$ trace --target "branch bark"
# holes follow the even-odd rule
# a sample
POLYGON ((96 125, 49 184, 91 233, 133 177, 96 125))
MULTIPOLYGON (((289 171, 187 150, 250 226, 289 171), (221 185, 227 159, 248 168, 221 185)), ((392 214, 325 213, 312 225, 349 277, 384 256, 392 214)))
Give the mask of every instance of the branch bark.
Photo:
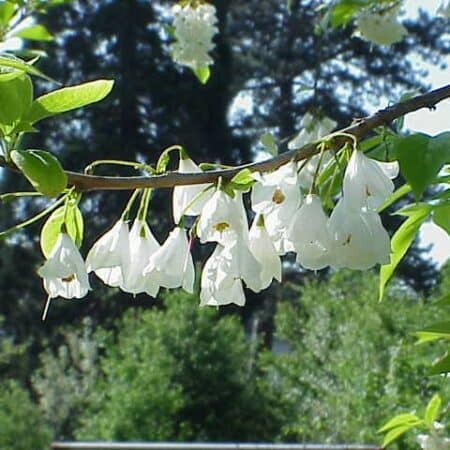
MULTIPOLYGON (((202 173, 186 173, 170 172, 160 175, 129 177, 110 177, 89 175, 68 171, 69 185, 74 186, 79 191, 110 190, 132 190, 142 188, 169 188, 180 185, 187 185, 213 183, 220 177, 224 179, 230 179, 244 169, 264 172, 274 170, 292 160, 300 161, 317 154, 319 150, 316 143, 310 143, 299 149, 291 150, 264 161, 237 166, 231 169, 225 169, 209 171, 202 173)), ((363 137, 375 128, 389 124, 394 120, 408 113, 424 108, 433 109, 437 103, 450 97, 450 84, 437 89, 378 111, 374 115, 364 118, 355 120, 353 124, 338 131, 353 136, 358 139, 363 137)), ((338 136, 333 139, 332 145, 334 149, 340 148, 346 143, 351 141, 351 137, 338 136)), ((0 158, 0 167, 17 170, 13 165, 0 158)))

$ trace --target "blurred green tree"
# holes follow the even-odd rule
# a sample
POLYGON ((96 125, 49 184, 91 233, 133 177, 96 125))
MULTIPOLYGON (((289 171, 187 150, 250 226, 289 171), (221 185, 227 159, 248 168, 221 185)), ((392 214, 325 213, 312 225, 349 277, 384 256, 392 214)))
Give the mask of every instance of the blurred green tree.
POLYGON ((116 335, 110 332, 100 331, 96 337, 102 344, 104 354, 100 361, 100 376, 94 390, 89 396, 94 400, 82 416, 83 427, 76 433, 79 439, 142 440, 247 441, 272 439, 281 425, 277 401, 259 382, 255 364, 256 350, 250 341, 246 338, 241 325, 236 317, 220 317, 217 311, 198 308, 197 299, 179 292, 165 296, 165 310, 143 311, 137 308, 128 312, 117 325, 118 330, 116 335))
POLYGON ((0 383, 0 449, 29 450, 47 450, 50 446, 52 434, 45 422, 36 404, 33 403, 27 391, 15 381, 9 381, 0 383))
POLYGON ((426 303, 400 280, 391 289, 383 304, 374 300, 373 293, 377 288, 377 278, 370 274, 342 271, 333 275, 327 283, 308 282, 297 300, 281 303, 276 317, 277 337, 289 348, 288 352, 280 354, 265 353, 263 366, 273 387, 290 411, 286 416, 280 439, 299 442, 358 442, 375 443, 381 439, 375 431, 392 415, 414 405, 424 404, 439 389, 446 402, 450 397, 450 386, 444 378, 426 376, 433 353, 437 356, 443 347, 432 349, 414 345, 413 332, 439 317, 441 310, 426 303))

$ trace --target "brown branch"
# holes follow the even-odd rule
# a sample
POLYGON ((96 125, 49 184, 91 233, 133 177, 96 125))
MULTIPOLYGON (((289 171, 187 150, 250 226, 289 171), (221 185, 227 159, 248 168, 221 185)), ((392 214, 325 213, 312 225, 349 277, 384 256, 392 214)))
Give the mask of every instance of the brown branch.
MULTIPOLYGON (((276 169, 293 159, 299 161, 318 153, 317 143, 310 143, 299 149, 291 150, 264 161, 237 166, 231 169, 209 171, 202 173, 186 173, 170 172, 160 175, 133 177, 108 177, 87 175, 68 171, 69 184, 76 187, 77 191, 107 190, 131 190, 141 188, 169 188, 179 185, 188 185, 210 183, 217 181, 219 177, 230 179, 242 170, 247 169, 264 172, 276 169)), ((448 85, 378 111, 374 115, 357 120, 351 125, 338 131, 357 138, 361 138, 377 127, 386 125, 405 114, 424 108, 433 109, 436 104, 450 97, 450 84, 448 85)), ((332 139, 332 147, 336 149, 341 148, 345 143, 352 141, 350 137, 339 135, 332 139)), ((0 166, 15 170, 14 166, 8 163, 2 158, 0 162, 0 166)))

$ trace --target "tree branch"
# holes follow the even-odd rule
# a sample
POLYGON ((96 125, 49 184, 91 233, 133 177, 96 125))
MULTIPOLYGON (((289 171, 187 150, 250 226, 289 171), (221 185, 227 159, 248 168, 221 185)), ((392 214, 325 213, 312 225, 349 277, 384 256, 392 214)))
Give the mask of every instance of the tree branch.
MULTIPOLYGON (((132 177, 116 177, 94 176, 68 171, 69 185, 75 186, 78 191, 109 190, 130 190, 142 188, 169 188, 179 185, 187 185, 211 183, 217 181, 219 177, 230 179, 242 170, 247 169, 264 172, 274 170, 292 160, 300 161, 318 153, 317 143, 310 143, 299 149, 291 150, 264 161, 237 166, 231 169, 209 171, 202 173, 187 173, 169 172, 159 175, 132 177)), ((353 124, 338 131, 353 136, 358 139, 364 136, 377 127, 386 125, 405 114, 424 108, 433 109, 436 104, 450 97, 450 84, 448 85, 378 111, 374 115, 364 118, 355 120, 353 124)), ((339 135, 332 140, 332 147, 336 149, 340 148, 346 143, 351 141, 351 137, 339 135)), ((13 165, 0 158, 0 167, 17 170, 13 165)))

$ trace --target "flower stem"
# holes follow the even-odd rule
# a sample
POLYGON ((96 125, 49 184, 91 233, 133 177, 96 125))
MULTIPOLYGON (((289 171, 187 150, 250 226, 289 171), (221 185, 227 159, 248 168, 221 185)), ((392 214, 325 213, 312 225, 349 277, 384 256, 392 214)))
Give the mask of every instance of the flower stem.
POLYGON ((136 189, 131 196, 121 216, 121 220, 126 221, 129 219, 129 215, 132 207, 135 201, 141 192, 143 190, 139 189, 136 189))
POLYGON ((115 165, 128 167, 132 167, 137 170, 144 170, 151 171, 155 170, 150 166, 146 164, 134 161, 114 160, 108 160, 98 160, 93 162, 87 166, 84 170, 85 174, 89 174, 92 175, 95 167, 102 165, 115 165), (151 168, 151 170, 148 169, 151 168))
POLYGON ((34 223, 41 219, 50 213, 54 210, 66 200, 66 195, 59 199, 50 206, 31 218, 4 231, 0 232, 0 238, 6 237, 8 235, 16 231, 34 223))

